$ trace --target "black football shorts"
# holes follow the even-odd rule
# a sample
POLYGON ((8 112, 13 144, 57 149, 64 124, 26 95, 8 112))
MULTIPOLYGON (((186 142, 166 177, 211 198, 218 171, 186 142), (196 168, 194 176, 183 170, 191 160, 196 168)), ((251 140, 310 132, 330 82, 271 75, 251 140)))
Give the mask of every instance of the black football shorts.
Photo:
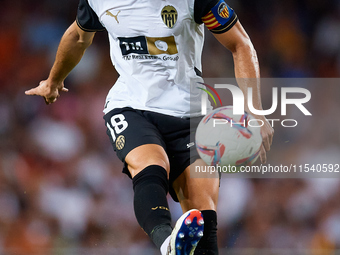
POLYGON ((202 117, 198 117, 190 120, 189 118, 180 118, 149 111, 139 110, 133 109, 129 107, 125 107, 112 110, 104 116, 105 123, 107 128, 107 133, 118 157, 124 164, 123 172, 132 178, 124 161, 127 154, 136 147, 147 144, 158 144, 164 148, 168 156, 170 164, 169 193, 175 201, 178 201, 176 194, 172 187, 173 181, 192 163, 199 158, 196 148, 194 144, 196 126, 202 117))

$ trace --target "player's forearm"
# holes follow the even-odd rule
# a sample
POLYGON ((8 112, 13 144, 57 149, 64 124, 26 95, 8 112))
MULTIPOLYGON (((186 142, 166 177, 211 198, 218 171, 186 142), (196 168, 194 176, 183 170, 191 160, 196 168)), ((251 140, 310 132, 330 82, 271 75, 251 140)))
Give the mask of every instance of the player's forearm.
MULTIPOLYGON (((243 92, 246 99, 247 99, 248 95, 248 88, 251 87, 253 92, 252 94, 254 108, 261 110, 262 108, 261 98, 260 83, 260 70, 257 55, 255 50, 252 44, 249 39, 249 41, 237 46, 233 54, 234 61, 235 67, 235 75, 239 86, 243 92)), ((244 105, 249 113, 248 104, 244 105)), ((247 102, 249 100, 244 100, 247 102)))
POLYGON ((49 80, 54 84, 58 84, 64 81, 67 76, 72 70, 79 62, 88 46, 93 42, 91 37, 88 38, 80 35, 76 24, 74 22, 67 30, 63 36, 59 45, 55 61, 49 75, 49 80))

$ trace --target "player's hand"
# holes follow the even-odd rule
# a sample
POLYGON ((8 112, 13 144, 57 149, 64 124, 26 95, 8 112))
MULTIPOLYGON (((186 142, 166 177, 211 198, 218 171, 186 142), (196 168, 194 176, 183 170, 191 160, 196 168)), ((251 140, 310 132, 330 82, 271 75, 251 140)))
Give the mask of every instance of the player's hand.
POLYGON ((261 127, 262 143, 261 147, 260 154, 261 163, 265 164, 267 160, 267 156, 266 154, 270 149, 272 144, 274 132, 274 130, 268 121, 265 117, 258 117, 258 119, 260 119, 264 121, 264 125, 261 127))
POLYGON ((36 87, 25 92, 26 95, 36 95, 41 96, 44 98, 45 102, 47 105, 55 102, 60 95, 61 90, 62 91, 67 93, 68 89, 64 87, 64 83, 63 82, 59 84, 54 84, 48 80, 44 80, 40 82, 39 86, 36 87))

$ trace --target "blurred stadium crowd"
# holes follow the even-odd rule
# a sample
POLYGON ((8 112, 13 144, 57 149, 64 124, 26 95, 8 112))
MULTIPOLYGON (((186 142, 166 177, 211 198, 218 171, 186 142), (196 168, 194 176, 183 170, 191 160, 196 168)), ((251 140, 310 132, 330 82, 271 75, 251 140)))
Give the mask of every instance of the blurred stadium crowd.
MULTIPOLYGON (((132 186, 130 180, 121 173, 122 165, 115 155, 107 137, 102 115, 105 96, 117 77, 108 55, 108 42, 106 33, 98 33, 93 44, 86 53, 83 60, 66 81, 66 86, 71 91, 63 94, 56 104, 47 107, 41 98, 24 96, 24 91, 37 85, 40 80, 47 77, 61 36, 70 23, 75 20, 77 0, 42 1, 15 0, 2 0, 0 13, 0 254, 12 255, 65 254, 152 254, 149 249, 153 247, 135 221, 132 205, 132 186)), ((222 178, 219 209, 219 240, 221 248, 292 249, 296 250, 313 249, 329 254, 340 247, 340 179, 242 179, 222 178)), ((256 0, 230 0, 229 4, 233 6, 252 40, 258 53, 263 77, 297 78, 312 77, 319 78, 340 77, 340 0, 256 0)), ((320 87, 309 88, 319 104, 311 106, 319 119, 304 122, 298 132, 285 133, 282 129, 277 131, 273 148, 269 155, 269 162, 273 164, 284 164, 291 161, 301 163, 339 163, 340 147, 339 108, 340 86, 320 87)), ((207 31, 203 60, 203 76, 208 77, 233 77, 232 58, 207 31)), ((182 214, 178 204, 170 203, 174 220, 182 214)))

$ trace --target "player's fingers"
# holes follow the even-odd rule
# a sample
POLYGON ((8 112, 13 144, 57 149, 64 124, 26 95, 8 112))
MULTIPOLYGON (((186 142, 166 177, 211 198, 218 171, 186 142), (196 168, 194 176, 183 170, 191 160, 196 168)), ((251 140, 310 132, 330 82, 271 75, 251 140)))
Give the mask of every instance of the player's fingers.
POLYGON ((267 135, 264 139, 263 137, 263 145, 265 150, 268 151, 270 150, 271 145, 270 140, 268 136, 267 135))
POLYGON ((48 105, 53 103, 57 101, 57 98, 59 97, 59 93, 57 96, 57 97, 52 97, 48 98, 44 97, 45 103, 48 105))
POLYGON ((39 95, 38 92, 38 88, 35 88, 25 91, 25 94, 28 95, 39 95))
POLYGON ((46 104, 48 105, 53 103, 56 102, 57 98, 53 99, 48 99, 44 98, 46 104))
POLYGON ((271 128, 265 132, 264 133, 263 137, 263 141, 266 151, 269 151, 271 146, 273 142, 274 130, 275 129, 271 128))
POLYGON ((47 105, 49 105, 50 104, 48 100, 44 97, 43 97, 46 104, 47 105))
POLYGON ((270 151, 270 145, 271 147, 270 139, 268 136, 266 140, 265 138, 264 149, 265 147, 266 151, 270 151))
POLYGON ((261 163, 264 164, 265 164, 267 160, 266 151, 266 150, 263 145, 261 145, 260 154, 261 163))
POLYGON ((271 146, 273 141, 274 131, 274 130, 272 127, 268 135, 269 146, 270 145, 271 146))
POLYGON ((64 86, 61 90, 61 91, 66 92, 70 91, 66 88, 64 86))
POLYGON ((272 145, 273 141, 273 135, 272 135, 270 136, 269 137, 269 141, 270 147, 272 145))

